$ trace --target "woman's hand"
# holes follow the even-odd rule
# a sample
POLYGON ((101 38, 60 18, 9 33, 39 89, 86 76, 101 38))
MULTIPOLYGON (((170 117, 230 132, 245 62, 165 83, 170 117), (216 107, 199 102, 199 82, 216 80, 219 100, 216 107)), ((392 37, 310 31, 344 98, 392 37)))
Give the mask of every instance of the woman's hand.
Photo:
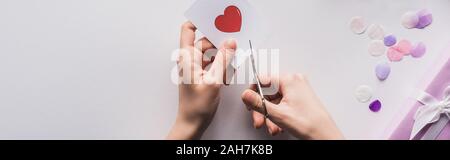
POLYGON ((260 77, 261 82, 264 86, 279 85, 277 94, 267 96, 267 101, 265 103, 269 115, 269 119, 267 119, 263 116, 264 110, 262 106, 262 101, 259 94, 255 90, 255 85, 243 92, 242 99, 249 109, 253 109, 253 118, 255 128, 260 128, 265 122, 271 135, 274 135, 283 130, 287 131, 298 138, 307 139, 343 139, 343 136, 328 113, 327 112, 320 101, 316 96, 305 77, 299 74, 293 74, 277 77, 260 77))
POLYGON ((205 57, 204 55, 207 50, 215 48, 210 41, 204 38, 194 43, 195 39, 195 27, 191 22, 187 22, 182 25, 180 48, 180 54, 178 62, 180 78, 179 91, 179 108, 177 118, 175 124, 166 139, 199 139, 210 123, 214 116, 219 104, 220 96, 220 89, 223 85, 226 77, 232 75, 226 75, 226 70, 234 56, 236 46, 236 42, 233 40, 226 41, 220 48, 212 61, 205 57), (210 65, 209 71, 205 68, 210 65))

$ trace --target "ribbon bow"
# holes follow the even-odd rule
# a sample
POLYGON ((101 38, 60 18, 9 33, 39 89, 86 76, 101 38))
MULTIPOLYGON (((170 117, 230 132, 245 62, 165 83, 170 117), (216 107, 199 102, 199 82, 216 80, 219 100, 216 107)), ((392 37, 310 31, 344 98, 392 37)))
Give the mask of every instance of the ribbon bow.
POLYGON ((417 98, 418 101, 424 105, 418 109, 414 117, 414 123, 412 131, 409 139, 413 139, 426 125, 435 123, 436 122, 440 120, 441 114, 442 114, 446 115, 450 120, 450 86, 448 86, 444 91, 444 99, 441 101, 439 101, 434 97, 424 92, 420 95, 417 98))

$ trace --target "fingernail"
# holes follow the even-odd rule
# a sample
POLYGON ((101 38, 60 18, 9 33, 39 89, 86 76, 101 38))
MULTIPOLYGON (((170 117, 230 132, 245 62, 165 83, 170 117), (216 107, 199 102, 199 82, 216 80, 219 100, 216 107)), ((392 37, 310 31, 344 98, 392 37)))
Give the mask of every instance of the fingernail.
POLYGON ((231 39, 233 38, 229 39, 228 39, 226 43, 228 47, 232 48, 236 48, 236 43, 235 39, 231 39))

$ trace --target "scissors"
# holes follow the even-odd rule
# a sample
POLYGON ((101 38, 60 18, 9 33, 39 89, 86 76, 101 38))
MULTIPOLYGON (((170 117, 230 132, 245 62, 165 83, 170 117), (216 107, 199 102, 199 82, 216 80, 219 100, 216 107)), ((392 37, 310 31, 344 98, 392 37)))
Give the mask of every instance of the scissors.
POLYGON ((262 105, 264 112, 265 119, 269 117, 269 114, 266 107, 265 102, 266 100, 263 93, 261 83, 259 77, 259 75, 256 69, 256 66, 254 58, 253 50, 251 40, 249 40, 249 42, 251 53, 250 55, 251 63, 253 71, 253 75, 256 81, 256 83, 257 89, 262 101, 262 105))

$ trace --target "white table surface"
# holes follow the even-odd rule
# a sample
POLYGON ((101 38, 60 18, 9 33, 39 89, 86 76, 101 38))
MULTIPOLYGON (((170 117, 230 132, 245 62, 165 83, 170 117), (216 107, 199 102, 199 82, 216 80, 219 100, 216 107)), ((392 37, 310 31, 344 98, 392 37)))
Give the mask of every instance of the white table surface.
MULTIPOLYGON (((186 20, 183 14, 193 1, 177 0, 162 1, 140 0, 80 0, 76 1, 46 0, 1 0, 0 5, 0 139, 163 139, 174 122, 177 109, 178 89, 170 80, 170 72, 174 65, 170 58, 171 52, 178 47, 180 25, 186 20)), ((270 24, 272 32, 265 44, 268 48, 280 48, 281 72, 300 72, 306 75, 339 127, 348 139, 381 139, 387 127, 401 108, 405 99, 450 40, 450 0, 444 0, 288 0, 284 1, 250 0, 250 2, 270 24), (414 42, 422 41, 427 44, 428 54, 420 59, 407 58, 400 62, 392 64, 392 73, 387 81, 380 83, 375 77, 373 71, 376 63, 387 59, 383 57, 373 58, 367 52, 367 46, 370 41, 367 35, 357 36, 349 31, 348 22, 352 16, 364 16, 369 22, 383 25, 389 33, 393 33, 399 38, 405 38, 414 42), (423 9, 431 9, 435 20, 431 27, 424 30, 406 30, 400 24, 400 17, 405 11, 423 9), (354 89, 361 84, 369 85, 375 89, 374 97, 382 100, 384 106, 379 113, 372 113, 368 108, 368 103, 358 103, 353 96, 354 89)), ((239 97, 246 85, 234 85, 223 89, 222 100, 215 118, 205 134, 203 139, 285 139, 290 137, 286 134, 275 137, 267 136, 264 130, 253 130, 250 117, 239 97)))

